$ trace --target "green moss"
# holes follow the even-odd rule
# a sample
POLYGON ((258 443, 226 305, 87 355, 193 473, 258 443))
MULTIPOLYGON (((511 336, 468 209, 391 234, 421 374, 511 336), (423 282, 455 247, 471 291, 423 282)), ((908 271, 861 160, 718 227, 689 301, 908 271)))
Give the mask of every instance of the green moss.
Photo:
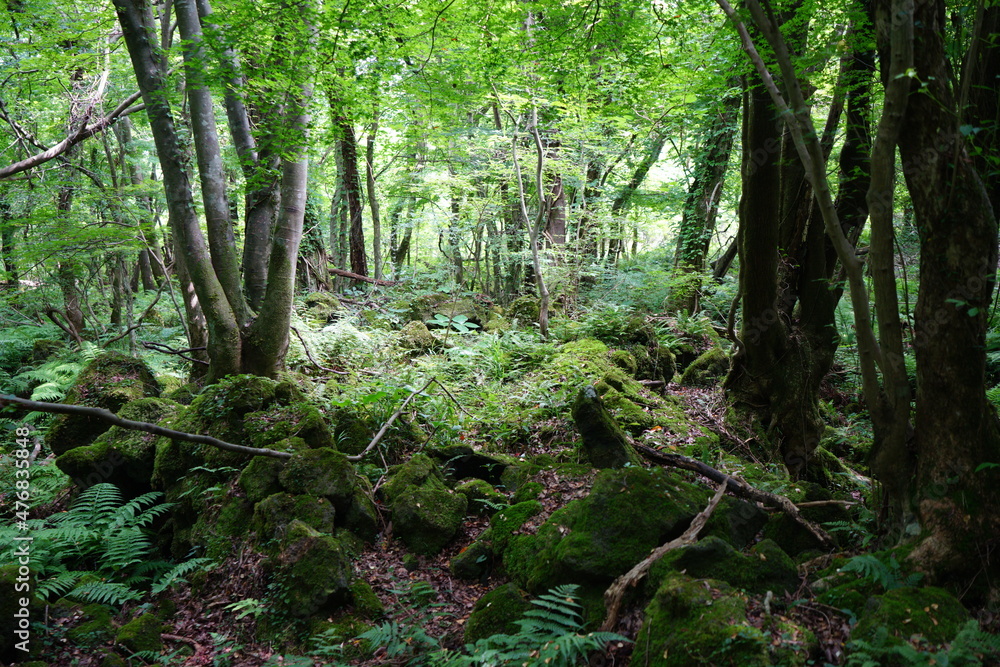
POLYGON ((633 435, 638 435, 650 429, 657 423, 654 416, 627 398, 617 390, 609 387, 607 391, 601 397, 603 402, 620 426, 633 435))
POLYGON ((350 584, 349 588, 352 604, 356 614, 368 619, 377 619, 382 617, 385 613, 384 605, 381 602, 370 585, 366 581, 359 580, 350 584))
POLYGON ((823 592, 816 597, 817 601, 837 609, 846 610, 856 617, 860 615, 864 608, 869 595, 857 589, 859 584, 853 581, 830 589, 823 592))
MULTIPOLYGON (((116 413, 128 402, 148 397, 159 397, 161 389, 153 374, 143 361, 114 352, 105 352, 88 362, 81 371, 64 399, 65 403, 106 409, 116 413)), ((58 415, 46 434, 45 442, 55 454, 60 455, 74 448, 91 444, 101 434, 111 427, 106 421, 81 415, 58 415)))
POLYGON ((289 438, 300 438, 313 448, 331 448, 334 442, 333 436, 325 420, 317 408, 306 402, 298 402, 287 405, 273 405, 268 410, 250 413, 244 417, 244 429, 248 436, 252 446, 262 448, 268 447, 273 443, 289 438))
POLYGON ((522 619, 524 613, 532 607, 525 594, 512 583, 507 583, 485 594, 477 601, 465 626, 464 640, 469 643, 498 634, 516 634, 519 628, 515 621, 522 619))
POLYGON ((512 502, 515 504, 530 500, 535 500, 540 494, 544 490, 544 486, 540 483, 536 482, 528 482, 518 486, 517 490, 513 497, 512 502))
POLYGON ((756 593, 763 593, 770 590, 777 594, 795 591, 800 583, 795 563, 773 541, 765 540, 758 544, 747 554, 742 554, 720 538, 709 536, 692 545, 671 551, 655 564, 649 576, 649 582, 654 586, 668 570, 684 572, 693 577, 718 579, 734 587, 756 593))
POLYGON ((327 497, 337 504, 350 502, 354 494, 358 477, 351 462, 347 460, 347 456, 331 448, 319 448, 296 453, 288 460, 279 474, 279 482, 287 491, 297 494, 308 494, 327 497))
POLYGON ((529 296, 521 296, 510 303, 505 310, 505 315, 508 319, 517 320, 519 325, 523 327, 528 326, 533 322, 537 322, 540 314, 540 303, 538 298, 529 296))
POLYGON ((872 639, 877 628, 884 627, 888 630, 889 636, 899 642, 912 639, 915 634, 931 644, 942 644, 951 641, 971 615, 951 593, 936 587, 902 587, 870 598, 852 633, 854 639, 872 639))
POLYGON ((638 467, 602 471, 595 480, 590 494, 585 498, 574 501, 552 514, 533 536, 517 536, 503 554, 504 564, 513 579, 531 591, 543 590, 565 583, 606 583, 627 571, 646 556, 650 550, 679 535, 707 500, 707 491, 681 480, 666 470, 645 470, 638 467))
POLYGON ((482 539, 489 541, 496 553, 503 553, 507 546, 514 532, 521 528, 528 520, 542 512, 543 506, 537 500, 530 500, 513 505, 499 512, 492 517, 490 528, 483 534, 482 539))
POLYGON ((472 479, 461 483, 455 488, 456 492, 466 497, 469 510, 478 515, 490 516, 507 504, 506 496, 496 490, 486 481, 479 479, 472 479))
POLYGON ((634 377, 636 374, 638 366, 636 359, 632 354, 624 350, 614 350, 610 352, 609 358, 613 364, 628 374, 634 377))
POLYGON ((377 428, 375 424, 371 422, 370 417, 353 405, 340 405, 332 410, 330 414, 330 422, 333 426, 333 435, 338 450, 350 455, 356 455, 361 453, 371 441, 377 428))
POLYGON ((44 339, 35 339, 32 344, 32 361, 37 364, 45 361, 55 353, 65 348, 65 344, 61 341, 44 339))
POLYGON ((439 552, 456 534, 465 516, 467 508, 466 497, 436 484, 427 483, 422 486, 411 487, 396 496, 391 503, 392 516, 394 531, 409 549, 420 554, 431 555, 439 552))
POLYGON ((636 640, 631 664, 685 667, 692 665, 730 665, 742 667, 762 667, 771 664, 768 654, 769 638, 746 621, 746 602, 732 593, 724 583, 715 581, 701 582, 676 572, 667 577, 662 583, 644 613, 644 622, 636 640))
POLYGON ((332 533, 336 514, 333 505, 325 498, 307 495, 294 496, 286 493, 277 493, 255 504, 251 526, 262 542, 278 537, 289 524, 298 521, 321 533, 332 533))
POLYGON ((484 580, 492 570, 494 563, 494 550, 488 542, 481 539, 474 542, 454 557, 449 563, 449 569, 456 578, 469 581, 484 580))
POLYGON ((609 412, 593 387, 588 385, 581 388, 572 407, 573 420, 582 438, 582 447, 587 460, 597 468, 619 468, 631 462, 638 463, 638 458, 620 426, 609 412))
POLYGON ((397 341, 400 347, 417 355, 426 353, 441 348, 442 344, 428 329, 426 325, 421 321, 413 320, 406 324, 397 336, 397 341))
MULTIPOLYGON (((156 452, 157 435, 114 426, 89 445, 75 448, 60 456, 56 461, 56 465, 80 486, 85 488, 99 482, 108 482, 116 485, 126 498, 133 498, 151 490, 156 452)), ((155 424, 174 415, 182 406, 172 401, 156 398, 146 398, 132 401, 121 407, 119 414, 122 418, 155 424)))
POLYGON ((113 638, 115 634, 115 630, 110 610, 106 606, 98 604, 89 604, 81 607, 76 613, 79 618, 79 623, 67 631, 67 639, 79 646, 96 646, 104 643, 113 638))
POLYGON ((390 501, 410 487, 422 485, 434 479, 441 487, 445 487, 443 475, 434 460, 425 454, 418 453, 405 463, 399 466, 395 466, 389 470, 389 480, 383 485, 382 490, 385 495, 390 501))
POLYGON ((133 652, 146 651, 161 652, 163 645, 159 634, 163 631, 161 620, 153 613, 144 613, 120 628, 116 638, 117 642, 133 652))
MULTIPOLYGON (((770 518, 763 530, 764 536, 775 541, 785 552, 794 557, 813 550, 822 549, 822 545, 814 535, 804 527, 790 518, 787 514, 782 513, 770 518)), ((794 503, 832 500, 834 496, 827 490, 814 483, 799 480, 785 490, 785 495, 794 503)), ((803 508, 801 515, 812 523, 821 524, 838 521, 851 521, 851 515, 841 504, 828 505, 803 508)), ((837 541, 838 535, 834 534, 833 538, 837 541)))
POLYGON ((276 561, 275 584, 281 591, 279 602, 284 611, 295 617, 304 618, 317 614, 334 612, 350 601, 351 565, 349 555, 338 540, 331 536, 322 534, 299 520, 290 523, 276 561))
POLYGON ((371 496, 371 486, 366 478, 358 478, 358 485, 355 489, 349 504, 343 514, 343 525, 355 535, 365 541, 373 542, 378 534, 380 517, 376 506, 371 496))
POLYGON ((684 370, 679 383, 688 386, 703 386, 715 384, 729 372, 729 358, 721 348, 713 347, 699 356, 684 370))
POLYGON ((701 539, 711 536, 719 537, 727 542, 737 549, 742 549, 750 543, 767 522, 769 515, 755 504, 733 498, 729 496, 724 496, 719 503, 702 530, 700 534, 701 539))
POLYGON ((255 456, 239 475, 239 484, 250 503, 256 503, 271 495, 282 491, 278 480, 279 474, 285 465, 285 460, 269 456, 255 456))
POLYGON ((335 296, 327 292, 313 292, 306 296, 305 301, 306 310, 305 315, 310 318, 320 322, 325 323, 335 319, 341 309, 341 303, 335 296))

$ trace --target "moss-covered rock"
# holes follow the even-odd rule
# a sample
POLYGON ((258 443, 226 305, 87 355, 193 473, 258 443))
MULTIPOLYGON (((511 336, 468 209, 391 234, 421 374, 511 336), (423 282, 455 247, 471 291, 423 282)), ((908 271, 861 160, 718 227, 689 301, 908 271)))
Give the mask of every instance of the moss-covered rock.
POLYGON ((596 468, 619 468, 631 462, 638 463, 638 458, 621 428, 605 407, 594 387, 588 385, 581 388, 573 405, 572 414, 576 426, 582 437, 582 445, 585 456, 596 468))
POLYGON ((729 496, 724 496, 719 503, 700 533, 702 539, 709 536, 716 536, 726 541, 734 547, 739 550, 750 544, 757 534, 768 521, 768 514, 755 504, 733 498, 729 496))
POLYGON ((330 413, 330 422, 333 427, 333 436, 338 450, 350 455, 356 455, 361 453, 371 441, 378 427, 367 414, 360 410, 353 404, 335 406, 330 413))
POLYGON ((32 343, 32 352, 31 359, 33 363, 40 364, 48 359, 57 352, 65 348, 65 343, 57 340, 41 339, 35 339, 32 343))
POLYGON ((162 623, 155 613, 144 613, 120 628, 116 637, 116 642, 133 652, 150 651, 158 653, 164 648, 160 635, 163 630, 162 623))
POLYGON ((370 585, 366 581, 358 580, 349 585, 351 604, 354 608, 355 614, 367 619, 377 619, 385 615, 385 610, 384 606, 370 585))
POLYGON ((256 503, 282 490, 279 480, 279 475, 285 465, 285 460, 269 456, 255 456, 240 473, 239 484, 250 503, 256 503))
POLYGON ((306 310, 305 315, 310 318, 324 323, 336 319, 342 308, 340 301, 332 294, 327 292, 313 292, 306 296, 305 301, 306 310))
POLYGON ((511 320, 517 320, 518 324, 523 327, 538 321, 540 310, 540 302, 537 297, 527 296, 521 296, 512 301, 505 310, 505 316, 511 320))
POLYGON ((676 372, 676 361, 674 355, 669 348, 656 344, 649 346, 637 346, 630 349, 637 362, 637 368, 635 374, 635 378, 666 382, 671 382, 676 372))
POLYGON ((251 526, 261 541, 266 541, 280 536, 293 521, 300 521, 318 532, 329 534, 333 532, 336 513, 333 505, 327 499, 311 495, 301 495, 295 496, 285 493, 276 493, 257 503, 254 507, 253 520, 251 526))
POLYGON ((67 638, 78 646, 96 646, 102 644, 115 637, 115 628, 110 610, 106 606, 98 604, 88 604, 76 609, 77 624, 68 630, 66 634, 67 638))
POLYGON ((636 374, 638 366, 635 356, 627 351, 623 350, 612 350, 609 355, 611 362, 616 366, 630 375, 634 377, 636 374))
POLYGON ((426 325, 421 321, 413 320, 406 324, 400 331, 397 337, 397 341, 400 347, 411 352, 415 355, 425 354, 441 348, 442 344, 428 329, 426 325))
MULTIPOLYGON (((625 468, 603 471, 598 475, 588 496, 570 503, 554 513, 539 527, 536 535, 512 535, 502 549, 504 566, 514 580, 530 591, 542 591, 564 583, 608 583, 643 559, 654 548, 679 535, 707 501, 707 491, 684 481, 667 471, 625 468)), ((493 522, 516 510, 521 506, 515 506, 495 515, 493 522)))
POLYGON ((664 579, 644 614, 644 623, 637 637, 630 664, 635 666, 656 665, 660 667, 686 667, 690 665, 729 665, 743 667, 764 667, 772 664, 768 654, 769 637, 746 621, 746 601, 733 593, 725 583, 714 581, 698 581, 679 573, 673 573, 664 579))
MULTIPOLYGON (((72 449, 57 458, 56 465, 80 487, 85 488, 101 482, 108 482, 117 486, 127 500, 152 490, 151 482, 154 466, 157 435, 114 426, 109 430, 100 435, 92 444, 72 449)), ((133 400, 120 408, 119 416, 125 419, 155 424, 175 414, 183 406, 170 400, 155 398, 133 400)))
POLYGON ((506 496, 498 491, 486 481, 479 479, 469 479, 456 486, 455 491, 466 497, 469 510, 475 514, 489 516, 506 506, 507 502, 506 496))
POLYGON ((516 634, 520 628, 516 623, 531 606, 526 595, 512 583, 507 583, 483 595, 476 603, 465 627, 464 640, 469 643, 498 634, 516 634))
POLYGON ((452 480, 461 480, 472 477, 485 481, 492 485, 496 485, 501 482, 504 470, 515 462, 513 458, 502 455, 493 455, 474 450, 471 446, 464 444, 455 444, 442 447, 426 448, 425 452, 437 462, 446 478, 452 480))
POLYGON ((285 490, 295 494, 307 494, 326 497, 337 504, 345 504, 350 502, 354 494, 358 478, 353 465, 345 455, 331 448, 321 448, 298 452, 289 459, 279 474, 279 481, 285 490))
POLYGON ((296 520, 289 524, 278 555, 270 563, 275 569, 275 583, 282 592, 279 598, 285 611, 295 617, 304 618, 321 613, 333 613, 351 600, 350 586, 352 575, 350 557, 339 540, 331 536, 322 534, 301 521, 296 520))
POLYGON ((721 348, 713 347, 702 354, 686 367, 680 378, 680 384, 688 386, 706 386, 716 383, 728 373, 729 367, 729 358, 721 348))
POLYGON ((444 487, 429 483, 424 485, 407 489, 395 497, 391 504, 391 508, 394 530, 408 548, 419 554, 430 555, 438 553, 456 534, 465 516, 467 508, 466 497, 444 487))
POLYGON ((331 431, 324 418, 317 408, 303 401, 285 404, 272 405, 268 410, 250 413, 244 417, 244 428, 253 447, 265 448, 276 442, 290 438, 300 438, 313 448, 333 447, 334 439, 331 431))
MULTIPOLYGON (((96 357, 85 365, 64 399, 65 403, 106 409, 116 413, 127 403, 143 398, 160 396, 161 387, 144 361, 114 352, 106 352, 96 357)), ((46 434, 46 443, 55 454, 60 455, 74 448, 91 444, 98 436, 111 428, 107 422, 83 415, 58 415, 46 434)))
POLYGON ((670 551, 652 567, 648 580, 654 585, 667 570, 682 571, 695 578, 710 578, 724 581, 733 587, 755 593, 762 593, 769 590, 776 594, 795 591, 800 583, 796 565, 773 541, 765 540, 754 546, 748 554, 739 553, 729 543, 711 535, 693 545, 670 551))
MULTIPOLYGON (((784 551, 793 557, 816 550, 822 550, 822 544, 810 531, 783 512, 770 518, 763 529, 764 537, 774 540, 784 551)), ((829 504, 803 508, 801 513, 804 518, 819 525, 831 522, 849 522, 852 515, 840 504, 829 504)), ((784 493, 793 503, 827 501, 834 499, 830 491, 808 481, 799 480, 784 493)), ((834 540, 840 539, 837 534, 832 534, 834 540)))
POLYGON ((917 637, 922 641, 937 645, 951 641, 971 616, 955 596, 943 589, 935 587, 901 587, 870 598, 852 633, 852 639, 871 640, 879 628, 885 628, 888 632, 887 644, 899 644, 905 641, 916 641, 917 637))
POLYGON ((449 561, 449 569, 456 578, 469 581, 484 581, 494 567, 494 552, 492 546, 485 541, 481 539, 475 541, 449 561))
POLYGON ((378 534, 380 517, 372 496, 371 486, 367 479, 358 478, 358 484, 355 489, 349 503, 341 512, 343 519, 341 523, 356 536, 366 542, 373 542, 378 534))

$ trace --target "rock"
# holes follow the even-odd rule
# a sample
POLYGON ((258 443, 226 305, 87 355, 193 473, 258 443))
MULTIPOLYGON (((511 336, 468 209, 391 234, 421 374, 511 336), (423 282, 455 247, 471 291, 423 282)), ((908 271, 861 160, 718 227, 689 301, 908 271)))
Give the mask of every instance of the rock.
POLYGON ((741 550, 753 541, 756 535, 768 521, 769 515, 755 504, 751 503, 728 496, 724 496, 706 523, 699 536, 702 539, 709 536, 716 536, 726 541, 736 549, 741 550))
MULTIPOLYGON (((746 601, 723 582, 712 580, 700 581, 679 573, 672 573, 665 578, 645 611, 643 625, 636 639, 630 664, 635 666, 686 667, 693 665, 739 665, 743 667, 763 667, 771 665, 771 636, 749 623, 746 617, 746 601)), ((806 665, 812 642, 811 634, 791 624, 785 634, 790 638, 797 636, 802 640, 789 639, 775 657, 781 656, 777 664, 789 666, 806 665)))
POLYGON ((163 630, 161 620, 153 613, 149 612, 141 615, 120 628, 116 638, 117 642, 133 652, 148 651, 158 653, 164 649, 160 635, 163 630))
POLYGON ((428 329, 426 325, 421 321, 412 320, 400 330, 398 337, 398 342, 400 347, 411 352, 416 356, 432 352, 441 348, 442 344, 428 329))
POLYGON ((263 543, 280 536, 284 533, 287 526, 296 521, 301 522, 321 533, 329 534, 333 533, 336 511, 328 499, 305 495, 295 496, 285 493, 277 493, 255 504, 251 527, 257 534, 259 540, 263 543))
POLYGON ((880 628, 888 630, 887 645, 900 645, 917 634, 930 644, 940 645, 951 641, 971 616, 955 596, 943 589, 930 586, 926 587, 902 587, 869 598, 864 610, 852 632, 852 639, 871 640, 880 628))
POLYGON ((343 519, 343 525, 356 536, 367 542, 373 542, 376 538, 379 531, 379 514, 371 495, 371 486, 367 479, 359 478, 349 504, 341 512, 343 519))
POLYGON ((507 583, 483 595, 476 603, 465 627, 464 639, 468 644, 498 634, 516 634, 519 628, 516 622, 522 618, 524 613, 532 607, 525 594, 512 583, 507 583))
POLYGON ((391 510, 394 530, 407 547, 418 554, 431 555, 439 552, 454 536, 461 525, 467 509, 467 499, 447 487, 442 474, 432 459, 424 454, 417 454, 411 460, 395 469, 383 489, 391 510))
POLYGON ((32 344, 32 350, 31 359, 32 363, 38 364, 47 360, 57 352, 65 348, 65 343, 57 340, 39 339, 35 339, 32 344))
MULTIPOLYGON (((255 504, 272 495, 282 490, 279 480, 279 475, 285 466, 285 460, 269 456, 255 456, 240 474, 238 482, 245 494, 248 501, 255 504)), ((302 450, 307 447, 302 441, 302 450)))
POLYGON ((329 535, 324 535, 297 519, 290 523, 281 545, 280 553, 268 563, 276 569, 274 578, 276 585, 284 589, 280 602, 285 611, 294 617, 303 618, 322 613, 333 613, 351 600, 350 586, 352 575, 350 557, 339 540, 329 535))
POLYGON ((679 383, 686 386, 705 386, 714 384, 728 373, 730 364, 728 356, 721 348, 713 347, 699 356, 684 370, 679 383))
POLYGON ((613 350, 610 354, 610 359, 613 364, 624 371, 631 376, 635 377, 638 367, 636 359, 632 354, 624 350, 613 350))
POLYGON ((509 535, 505 543, 497 525, 527 502, 508 508, 494 517, 490 530, 492 542, 503 556, 504 567, 513 580, 532 592, 544 591, 560 584, 607 584, 647 556, 652 549, 679 535, 707 502, 708 492, 662 469, 623 468, 603 471, 597 476, 588 497, 573 501, 553 514, 538 529, 535 535, 509 535))
POLYGON ((660 381, 667 383, 671 382, 676 372, 676 361, 674 355, 669 348, 656 344, 646 347, 633 347, 631 351, 637 361, 636 378, 660 381))
POLYGON ((442 447, 427 448, 426 453, 437 461, 446 477, 453 480, 460 480, 472 477, 483 480, 492 485, 500 484, 505 469, 514 462, 511 457, 504 458, 475 451, 470 445, 456 444, 442 447))
POLYGON ((265 411, 253 412, 244 416, 244 428, 252 447, 267 448, 274 443, 292 437, 301 438, 312 448, 323 448, 334 447, 334 440, 331 431, 324 418, 317 408, 306 402, 301 401, 288 404, 275 404, 265 411))
MULTIPOLYGON (((160 396, 161 387, 144 361, 114 352, 104 352, 86 364, 65 397, 63 403, 106 409, 116 414, 126 403, 143 398, 160 396)), ((56 455, 61 455, 74 448, 89 445, 100 435, 112 427, 109 423, 95 418, 79 415, 58 415, 47 432, 45 442, 56 455)))
POLYGON ((777 595, 795 591, 800 583, 796 565, 773 541, 765 540, 754 546, 748 554, 739 553, 728 543, 717 537, 709 536, 692 545, 670 551, 652 567, 648 580, 655 585, 666 570, 670 569, 697 578, 710 578, 723 581, 735 588, 754 593, 764 593, 769 590, 777 595))
POLYGON ((336 504, 345 505, 352 500, 357 483, 358 478, 353 465, 345 455, 331 448, 319 448, 295 453, 285 464, 279 474, 278 479, 283 488, 294 494, 307 494, 326 497, 336 504))
POLYGON ((361 580, 357 580, 349 586, 351 601, 355 614, 367 619, 377 619, 383 617, 385 614, 384 606, 370 585, 365 581, 361 580))
POLYGON ((540 303, 538 297, 528 296, 522 296, 517 298, 508 305, 505 311, 505 316, 511 320, 516 320, 521 327, 530 326, 532 322, 537 322, 540 314, 540 303))
POLYGON ((454 557, 449 564, 450 571, 456 578, 469 581, 484 581, 494 567, 494 553, 492 547, 482 540, 477 540, 454 557))
POLYGON ((600 468, 619 468, 630 462, 637 462, 637 457, 621 428, 605 407, 594 387, 588 385, 581 389, 573 406, 572 415, 577 428, 582 437, 584 454, 593 466, 600 468))
POLYGON ((483 516, 490 516, 507 505, 507 499, 505 495, 497 491, 486 481, 479 479, 472 479, 461 483, 455 488, 456 492, 466 497, 469 509, 472 513, 483 516))
POLYGON ((342 307, 340 302, 333 294, 326 292, 313 292, 306 296, 305 301, 306 310, 305 315, 312 319, 325 323, 336 319, 342 307))
MULTIPOLYGON (((74 617, 75 624, 66 633, 67 639, 77 646, 98 646, 115 637, 115 628, 110 610, 106 606, 99 604, 78 605, 62 600, 66 605, 70 613, 65 615, 74 617)), ((59 615, 57 611, 54 615, 59 615)))
MULTIPOLYGON (((112 483, 119 488, 126 501, 152 490, 151 481, 154 467, 157 435, 114 426, 98 437, 92 444, 73 448, 57 458, 56 465, 82 489, 104 482, 112 483)), ((121 418, 155 424, 177 413, 183 406, 165 399, 145 398, 129 402, 121 407, 118 414, 121 418)))

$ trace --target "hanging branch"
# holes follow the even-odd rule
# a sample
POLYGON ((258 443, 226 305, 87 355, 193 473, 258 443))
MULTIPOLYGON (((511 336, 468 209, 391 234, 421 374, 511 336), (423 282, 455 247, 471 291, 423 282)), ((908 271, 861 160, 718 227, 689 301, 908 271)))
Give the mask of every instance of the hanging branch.
POLYGON ((183 432, 149 423, 124 419, 106 409, 74 405, 34 401, 10 395, 0 395, 0 407, 12 407, 16 409, 61 414, 77 415, 97 419, 125 429, 142 431, 176 440, 205 444, 221 449, 240 453, 286 459, 290 458, 293 454, 269 449, 248 447, 223 441, 210 436, 183 432))
POLYGON ((189 352, 205 350, 206 346, 195 347, 177 350, 165 344, 152 342, 143 341, 141 344, 144 348, 167 354, 177 355, 184 359, 193 363, 199 363, 205 365, 209 365, 206 361, 186 356, 185 353, 189 352))
POLYGON ((436 379, 431 378, 420 388, 411 392, 401 405, 384 424, 379 431, 365 449, 357 455, 348 456, 347 459, 352 462, 359 461, 378 444, 394 421, 399 417, 414 397, 428 388, 436 379))
POLYGON ((723 496, 727 487, 728 480, 721 483, 716 493, 706 508, 695 517, 687 530, 679 537, 655 549, 651 554, 625 574, 617 578, 607 590, 604 595, 607 612, 606 618, 599 630, 609 632, 617 624, 619 611, 623 597, 627 588, 635 586, 645 575, 652 566, 669 551, 695 543, 699 534, 723 496))
POLYGON ((781 510, 793 520, 811 533, 825 549, 835 549, 836 545, 828 533, 802 516, 795 504, 786 497, 761 490, 751 486, 741 479, 729 475, 699 461, 681 455, 662 452, 640 443, 633 443, 634 448, 642 455, 652 461, 669 466, 693 471, 719 484, 727 484, 729 490, 738 496, 781 510))

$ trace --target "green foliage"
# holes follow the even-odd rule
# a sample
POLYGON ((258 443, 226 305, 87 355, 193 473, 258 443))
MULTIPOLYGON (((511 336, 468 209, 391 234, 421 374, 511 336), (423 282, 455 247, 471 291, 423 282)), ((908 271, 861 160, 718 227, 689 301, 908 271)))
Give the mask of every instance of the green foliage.
MULTIPOLYGON (((157 594, 209 562, 203 558, 192 559, 176 565, 158 559, 148 529, 151 523, 169 511, 170 504, 155 504, 160 493, 150 492, 125 503, 115 485, 101 483, 84 490, 69 510, 45 520, 31 520, 26 523, 32 534, 32 564, 38 581, 36 592, 44 599, 66 596, 80 601, 116 605, 140 599, 144 589, 157 594)), ((11 559, 17 544, 12 538, 21 531, 15 526, 0 527, 0 544, 8 545, 0 553, 0 560, 11 559)))
POLYGON ((489 667, 503 665, 537 667, 567 667, 585 663, 591 653, 603 650, 611 641, 628 642, 626 638, 613 633, 603 632, 582 633, 583 625, 580 605, 576 600, 576 585, 565 585, 556 588, 532 601, 533 606, 517 624, 520 630, 512 635, 498 634, 465 646, 465 652, 439 648, 438 640, 427 633, 422 623, 405 624, 395 621, 388 621, 357 636, 366 642, 370 650, 382 648, 388 657, 405 664, 439 667, 489 667))
POLYGON ((467 316, 461 314, 450 317, 441 313, 436 313, 432 319, 426 321, 427 324, 432 324, 438 327, 452 331, 452 330, 460 334, 465 334, 480 328, 478 324, 471 322, 467 316))
POLYGON ((846 667, 880 667, 888 663, 916 667, 970 667, 993 664, 1000 658, 1000 637, 981 631, 977 620, 968 620, 950 644, 942 647, 915 645, 907 642, 891 641, 889 630, 884 627, 878 629, 871 641, 859 639, 849 641, 846 646, 849 652, 845 663, 846 667))
POLYGON ((891 554, 888 563, 884 562, 872 554, 861 554, 850 559, 844 566, 840 568, 840 572, 855 572, 862 578, 870 580, 887 591, 907 586, 914 586, 921 580, 923 575, 917 572, 904 576, 894 554, 891 554))

